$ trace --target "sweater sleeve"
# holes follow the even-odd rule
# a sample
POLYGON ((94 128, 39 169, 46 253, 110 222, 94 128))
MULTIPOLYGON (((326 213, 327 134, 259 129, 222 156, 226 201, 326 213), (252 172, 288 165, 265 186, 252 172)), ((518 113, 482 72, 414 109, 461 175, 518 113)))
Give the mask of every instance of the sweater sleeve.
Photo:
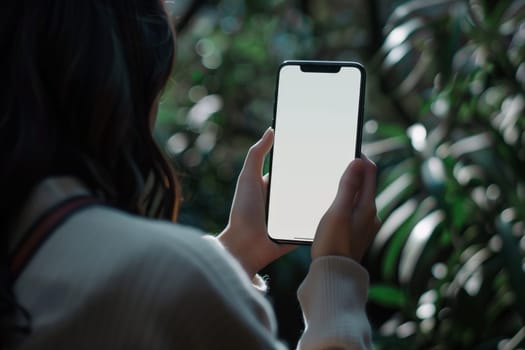
MULTIPOLYGON (((306 277, 298 290, 298 296, 304 316, 305 329, 296 349, 305 350, 338 349, 371 349, 371 332, 365 309, 369 280, 367 271, 352 259, 338 256, 328 256, 314 260, 306 277)), ((242 348, 259 349, 261 344, 266 344, 261 348, 276 349, 282 349, 283 345, 276 339, 275 325, 273 320, 274 316, 266 301, 261 299, 259 293, 253 294, 254 288, 247 287, 249 283, 228 281, 231 277, 224 273, 229 268, 218 263, 212 263, 208 269, 216 270, 216 275, 226 279, 227 286, 245 285, 245 290, 238 295, 246 294, 248 300, 252 298, 252 309, 255 304, 259 310, 255 313, 256 319, 244 319, 243 324, 246 328, 242 335, 256 342, 243 344, 242 348), (258 329, 261 324, 267 329, 258 329)), ((226 256, 226 260, 231 260, 229 265, 237 271, 236 275, 242 280, 248 281, 246 274, 226 250, 220 249, 226 256)), ((239 309, 232 309, 227 311, 234 320, 242 316, 246 308, 239 303, 239 309)), ((234 343, 230 344, 234 348, 241 348, 239 341, 243 338, 238 336, 234 343)), ((229 296, 220 302, 228 304, 229 296)), ((225 341, 221 335, 221 342, 225 341)), ((240 302, 237 296, 235 301, 240 302)))
MULTIPOLYGON (((352 259, 338 256, 330 256, 317 259, 312 262, 308 274, 299 288, 298 295, 303 313, 305 324, 305 330, 297 346, 298 350, 345 349, 351 350, 358 349, 371 349, 371 332, 365 309, 369 281, 367 271, 352 259)), ((232 295, 222 300, 220 304, 229 303, 234 294, 239 295, 235 298, 238 308, 226 310, 233 322, 240 317, 244 319, 242 323, 246 329, 238 334, 233 343, 228 344, 231 348, 270 349, 283 349, 283 345, 276 338, 273 312, 259 293, 252 293, 256 289, 248 287, 246 275, 234 258, 225 249, 219 249, 225 256, 225 260, 230 260, 228 266, 221 266, 220 262, 211 263, 206 271, 213 271, 224 280, 229 287, 237 285, 245 285, 244 291, 232 291, 232 295), (244 294, 250 301, 252 310, 255 304, 258 311, 253 319, 243 314, 247 309, 238 298, 244 294), (233 277, 224 272, 232 267, 241 281, 227 281, 233 277), (241 344, 241 340, 251 342, 241 344), (260 329, 261 323, 265 327, 260 329), (244 335, 247 339, 242 340, 244 335)), ((221 335, 219 340, 222 345, 226 338, 221 335)), ((210 276, 210 282, 216 283, 214 277, 210 276)), ((221 291, 226 292, 227 287, 223 286, 221 291)), ((217 289, 213 286, 208 290, 212 291, 217 289)), ((212 242, 219 247, 220 243, 212 242)))
POLYGON ((368 273, 357 262, 345 257, 330 256, 319 258, 313 261, 307 276, 299 288, 298 295, 305 322, 305 329, 298 345, 298 349, 305 350, 336 349, 371 349, 371 329, 365 311, 365 306, 367 298, 368 281, 368 273))
MULTIPOLYGON (((173 338, 175 348, 208 349, 212 348, 237 349, 286 349, 285 345, 278 340, 273 310, 261 293, 255 289, 240 265, 226 250, 217 248, 214 244, 210 244, 210 250, 200 250, 201 255, 192 262, 196 268, 191 279, 192 299, 201 301, 193 305, 193 317, 188 317, 182 322, 178 321, 177 333, 193 338, 190 343, 179 343, 180 337, 173 338)), ((368 275, 365 269, 349 258, 330 256, 314 260, 306 277, 297 292, 305 320, 305 330, 296 348, 302 350, 341 349, 349 350, 360 349, 371 349, 371 332, 365 311, 368 283, 368 275)), ((177 314, 177 303, 173 303, 174 309, 170 314, 177 314)))

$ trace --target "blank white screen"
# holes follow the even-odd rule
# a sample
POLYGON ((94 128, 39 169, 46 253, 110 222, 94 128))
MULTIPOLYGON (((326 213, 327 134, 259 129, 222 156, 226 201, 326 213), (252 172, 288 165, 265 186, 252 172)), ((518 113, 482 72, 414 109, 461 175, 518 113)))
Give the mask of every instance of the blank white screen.
POLYGON ((358 129, 359 98, 361 82, 361 71, 354 67, 342 67, 338 73, 302 72, 299 65, 286 65, 281 68, 279 77, 275 121, 275 139, 272 157, 270 198, 268 208, 268 232, 273 239, 311 241, 314 237, 317 226, 321 218, 332 202, 337 191, 339 180, 346 166, 355 158, 358 129))

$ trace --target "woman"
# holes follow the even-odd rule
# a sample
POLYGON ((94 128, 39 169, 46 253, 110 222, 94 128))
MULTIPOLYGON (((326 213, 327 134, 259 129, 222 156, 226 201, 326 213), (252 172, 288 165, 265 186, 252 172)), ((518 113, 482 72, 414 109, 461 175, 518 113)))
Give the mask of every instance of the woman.
MULTIPOLYGON (((262 162, 274 139, 271 129, 250 149, 238 181, 228 226, 216 239, 174 222, 178 206, 178 183, 151 136, 159 97, 171 71, 174 54, 174 35, 161 0, 5 0, 0 15, 0 61, 5 77, 0 87, 0 126, 1 252, 1 347, 8 349, 280 349, 285 347, 276 338, 275 318, 270 306, 254 285, 265 288, 256 274, 262 267, 294 248, 275 244, 267 238, 264 219, 265 180, 262 176, 262 162)), ((375 166, 365 158, 352 162, 342 177, 337 197, 321 221, 312 250, 312 265, 298 292, 307 327, 297 347, 304 349, 345 348, 370 348, 370 328, 364 312, 368 281, 367 273, 358 263, 378 228, 375 206, 375 166)))

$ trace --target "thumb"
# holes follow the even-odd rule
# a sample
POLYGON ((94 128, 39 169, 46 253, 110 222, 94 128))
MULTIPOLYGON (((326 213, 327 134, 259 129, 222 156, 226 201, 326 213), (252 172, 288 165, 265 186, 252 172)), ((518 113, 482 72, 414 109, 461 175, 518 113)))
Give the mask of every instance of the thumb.
POLYGON ((340 180, 337 194, 333 205, 346 211, 353 208, 356 203, 356 199, 358 196, 362 186, 364 174, 364 165, 363 160, 355 158, 345 170, 340 180))

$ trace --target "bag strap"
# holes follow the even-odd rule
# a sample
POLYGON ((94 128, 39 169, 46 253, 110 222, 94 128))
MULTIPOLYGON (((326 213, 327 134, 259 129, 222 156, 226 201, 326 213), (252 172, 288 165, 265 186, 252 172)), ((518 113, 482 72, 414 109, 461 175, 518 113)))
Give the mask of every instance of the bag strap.
POLYGON ((94 204, 100 203, 100 200, 91 196, 82 195, 73 197, 61 202, 45 211, 27 231, 22 241, 9 257, 9 267, 11 279, 14 282, 23 271, 25 267, 48 237, 49 238, 54 230, 76 211, 94 204))

